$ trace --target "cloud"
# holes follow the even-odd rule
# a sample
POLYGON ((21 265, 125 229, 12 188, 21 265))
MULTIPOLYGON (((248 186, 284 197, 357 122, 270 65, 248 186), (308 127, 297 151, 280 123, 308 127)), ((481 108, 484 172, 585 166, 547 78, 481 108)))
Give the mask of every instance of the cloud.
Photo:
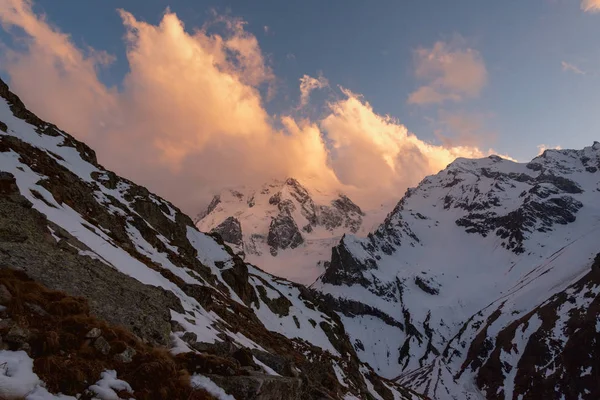
POLYGON ((398 191, 417 184, 426 175, 435 173, 444 168, 457 157, 482 157, 491 154, 494 150, 482 151, 472 146, 440 146, 427 143, 421 140, 395 119, 375 113, 370 104, 349 90, 342 89, 346 98, 330 104, 330 113, 321 121, 320 125, 333 147, 330 163, 341 183, 358 188, 356 195, 362 202, 375 201, 388 198, 388 193, 398 194, 398 191), (364 194, 373 198, 364 198, 364 194))
POLYGON ((562 69, 563 71, 572 72, 576 74, 582 75, 586 75, 586 72, 582 70, 578 67, 573 64, 563 61, 561 63, 562 69))
POLYGON ((555 146, 551 146, 544 144, 540 144, 537 146, 538 150, 538 156, 542 154, 547 150, 551 150, 552 149, 556 150, 560 150, 563 148, 559 145, 555 146))
POLYGON ((420 48, 415 51, 415 75, 417 79, 428 82, 409 95, 408 102, 412 104, 423 105, 453 101, 457 102, 469 98, 477 97, 487 82, 487 72, 485 64, 479 52, 466 46, 462 38, 458 37, 449 43, 440 41, 436 42, 432 48, 420 48))
POLYGON ((590 13, 600 12, 600 0, 582 0, 581 5, 581 9, 586 12, 592 12, 590 13))
POLYGON ((322 89, 329 86, 329 81, 320 74, 317 79, 305 74, 304 76, 300 78, 300 90, 301 94, 300 99, 300 108, 301 108, 307 105, 309 100, 310 94, 313 90, 322 89))
MULTIPOLYGON (((287 115, 277 121, 265 110, 260 88, 272 85, 275 77, 263 54, 256 37, 245 31, 243 20, 218 16, 207 25, 190 33, 174 13, 167 10, 158 25, 142 22, 126 11, 118 11, 126 28, 125 45, 129 71, 118 87, 107 87, 98 78, 98 73, 112 58, 107 54, 89 49, 85 51, 76 47, 68 36, 49 24, 44 17, 33 13, 29 0, 5 0, 0 3, 0 24, 13 34, 18 46, 0 54, 0 64, 9 76, 12 89, 41 117, 55 123, 96 149, 100 161, 108 167, 171 200, 189 213, 194 213, 217 191, 226 186, 259 184, 270 178, 297 177, 331 189, 342 190, 362 201, 362 205, 399 199, 406 187, 443 168, 457 156, 477 157, 489 154, 473 146, 433 145, 419 139, 396 120, 378 114, 358 95, 344 89, 338 99, 331 102, 320 120, 297 119, 287 115), (219 35, 210 31, 215 24, 222 28, 219 35)), ((327 85, 325 78, 302 78, 306 102, 311 90, 327 85)))

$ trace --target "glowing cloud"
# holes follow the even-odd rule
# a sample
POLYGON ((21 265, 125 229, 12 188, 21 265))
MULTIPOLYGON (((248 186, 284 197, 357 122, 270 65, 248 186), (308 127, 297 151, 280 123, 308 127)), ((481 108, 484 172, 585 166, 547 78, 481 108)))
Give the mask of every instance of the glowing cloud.
POLYGON ((600 0, 582 0, 581 5, 581 9, 586 12, 592 12, 592 13, 596 12, 600 12, 600 0))
POLYGON ((557 150, 561 150, 562 148, 560 145, 556 146, 549 146, 545 144, 541 144, 537 146, 538 150, 538 156, 542 154, 547 150, 551 150, 552 149, 557 150))
MULTIPOLYGON (((112 60, 108 54, 92 50, 83 51, 75 46, 68 36, 49 24, 44 17, 33 13, 30 1, 5 0, 0 3, 0 22, 23 46, 0 54, 0 64, 10 77, 11 86, 36 113, 75 135, 95 148, 101 161, 107 166, 170 199, 192 214, 215 192, 225 186, 263 183, 266 179, 293 176, 301 180, 310 178, 312 183, 346 191, 365 204, 399 199, 408 185, 414 185, 425 175, 437 172, 458 156, 477 157, 489 154, 471 146, 437 146, 423 142, 392 118, 378 115, 367 102, 346 89, 337 101, 332 101, 324 118, 318 121, 300 120, 287 116, 280 118, 282 129, 274 128, 273 119, 265 110, 259 87, 272 87, 275 77, 262 52, 256 37, 245 31, 243 20, 219 16, 201 29, 189 33, 175 14, 167 10, 158 26, 142 22, 126 11, 119 12, 127 31, 125 39, 129 71, 119 89, 107 87, 98 79, 97 72, 112 60), (221 34, 210 33, 209 29, 216 24, 223 28, 221 34)), ((443 72, 431 85, 444 96, 453 90, 465 96, 477 92, 476 86, 464 88, 462 76, 456 72, 443 72), (447 83, 435 83, 438 78, 447 83)), ((436 58, 447 53, 460 59, 460 65, 478 60, 478 56, 471 51, 461 52, 438 43, 432 51, 436 58)), ((328 85, 326 78, 301 78, 301 104, 307 104, 311 91, 328 85)), ((447 67, 423 66, 423 76, 429 76, 447 67)), ((480 80, 485 81, 484 70, 479 72, 480 80)))
POLYGON ((409 95, 408 102, 412 104, 423 105, 439 103, 447 101, 460 101, 466 98, 477 97, 487 82, 487 71, 481 55, 475 50, 465 46, 464 40, 459 37, 450 43, 437 41, 432 48, 420 48, 415 51, 416 61, 415 74, 417 78, 428 82, 409 95))

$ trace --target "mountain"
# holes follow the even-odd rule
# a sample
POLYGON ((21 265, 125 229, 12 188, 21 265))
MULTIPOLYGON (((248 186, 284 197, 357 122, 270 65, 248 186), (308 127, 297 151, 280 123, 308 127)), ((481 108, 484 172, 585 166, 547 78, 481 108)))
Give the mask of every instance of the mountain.
POLYGON ((206 210, 197 216, 196 225, 200 231, 218 233, 229 246, 247 261, 260 266, 269 272, 303 284, 312 284, 325 270, 325 263, 330 259, 332 247, 338 243, 343 234, 350 233, 364 236, 377 224, 373 223, 382 213, 372 212, 366 213, 345 194, 337 192, 330 192, 308 187, 292 177, 285 180, 273 180, 257 188, 242 187, 224 190, 213 198, 206 210))
MULTIPOLYGON (((0 397, 7 399, 68 399, 80 398, 191 399, 416 399, 422 396, 376 374, 369 365, 360 361, 338 316, 318 292, 274 276, 244 262, 218 235, 203 234, 175 205, 100 166, 93 150, 57 127, 38 118, 0 80, 0 397)), ((344 210, 343 225, 360 226, 361 212, 354 204, 340 197, 338 206, 327 210, 313 208, 317 231, 328 223, 337 227, 337 210, 344 210)), ((281 213, 273 248, 279 251, 285 246, 287 213, 281 213)), ((294 185, 285 183, 289 189, 276 204, 301 204, 286 202, 294 185)))
POLYGON ((459 159, 410 190, 371 234, 371 217, 344 195, 319 193, 292 179, 270 183, 258 191, 229 191, 216 198, 198 223, 206 235, 177 206, 101 166, 91 148, 33 114, 0 80, 0 399, 259 399, 385 399, 598 399, 600 395, 600 142, 580 150, 548 150, 528 163, 517 163, 494 156, 477 160, 459 159), (330 240, 334 247, 311 260, 327 260, 316 282, 309 287, 271 275, 248 261, 257 256, 288 268, 283 255, 292 251, 308 252, 310 240, 330 240), (252 234, 264 236, 253 248, 245 245, 252 234))
POLYGON ((517 163, 494 156, 478 160, 458 159, 436 175, 427 177, 416 187, 409 190, 381 225, 364 239, 347 234, 333 250, 329 267, 314 286, 328 297, 331 305, 337 310, 360 359, 383 376, 398 381, 434 399, 595 399, 600 397, 598 345, 600 339, 600 142, 580 150, 548 150, 528 163, 517 163))

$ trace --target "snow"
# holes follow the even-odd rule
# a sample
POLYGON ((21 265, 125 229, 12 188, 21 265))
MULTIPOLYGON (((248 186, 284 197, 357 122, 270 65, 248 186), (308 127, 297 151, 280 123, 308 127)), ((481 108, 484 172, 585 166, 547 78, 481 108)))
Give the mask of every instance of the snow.
MULTIPOLYGON (((257 276, 268 282, 275 290, 271 291, 273 296, 277 290, 277 298, 282 296, 288 299, 292 303, 287 316, 281 316, 272 312, 266 304, 262 303, 260 307, 252 306, 257 316, 267 329, 281 334, 291 339, 296 338, 304 339, 314 345, 318 346, 334 355, 339 355, 339 353, 334 347, 319 324, 323 323, 330 324, 328 316, 321 312, 307 307, 301 299, 300 290, 291 283, 276 278, 266 273, 254 268, 249 267, 250 274, 257 276), (300 327, 296 326, 295 317, 300 327), (315 323, 315 327, 311 322, 311 319, 315 323)), ((255 287, 263 282, 257 283, 256 279, 249 280, 255 287)))
POLYGON ((350 317, 339 314, 343 324, 350 338, 350 342, 354 345, 358 339, 362 343, 364 350, 355 347, 357 354, 362 361, 367 363, 380 375, 387 378, 392 378, 397 376, 399 371, 398 363, 399 351, 406 335, 399 327, 388 325, 378 318, 369 315, 350 317))
POLYGON ((342 369, 337 363, 333 363, 333 368, 336 375, 336 377, 339 383, 344 387, 348 388, 348 386, 346 382, 345 381, 346 377, 342 369))
POLYGON ((55 395, 48 392, 46 388, 41 386, 37 386, 34 390, 25 397, 25 400, 76 400, 76 397, 68 396, 60 394, 55 395))
POLYGON ((26 400, 75 400, 75 397, 67 396, 59 394, 55 395, 50 393, 45 389, 45 385, 33 371, 33 360, 23 351, 14 351, 2 350, 0 353, 0 398, 9 400, 22 398, 26 400))
POLYGON ((24 397, 35 390, 35 388, 42 383, 33 371, 33 360, 23 351, 12 351, 2 350, 0 353, 0 398, 15 398, 24 397))
MULTIPOLYGON (((310 285, 324 272, 323 263, 330 260, 332 248, 349 229, 343 226, 331 230, 317 224, 311 232, 301 231, 305 243, 294 249, 278 249, 276 257, 271 255, 267 239, 271 220, 279 214, 278 205, 269 203, 269 199, 277 193, 281 193, 281 201, 289 201, 294 205, 291 215, 299 229, 310 223, 302 211, 302 205, 296 198, 295 189, 283 180, 274 180, 257 187, 240 187, 224 189, 218 196, 221 202, 211 212, 195 223, 200 231, 209 232, 231 216, 235 217, 240 223, 242 229, 245 260, 272 274, 298 283, 310 285)), ((309 179, 300 183, 307 192, 314 207, 318 215, 321 206, 330 207, 332 201, 340 196, 339 192, 319 187, 318 183, 309 179)), ((380 223, 395 204, 385 204, 373 210, 363 210, 362 223, 357 233, 364 236, 380 223)))
POLYGON ((108 370, 101 373, 101 379, 87 389, 92 392, 97 396, 99 400, 119 400, 120 398, 116 392, 121 391, 126 391, 130 393, 133 393, 131 386, 125 381, 117 379, 117 373, 113 370, 108 370))
POLYGON ((210 394, 214 396, 219 400, 236 400, 234 397, 228 394, 220 387, 207 377, 197 374, 196 374, 191 377, 191 381, 192 387, 204 389, 206 391, 210 394))
POLYGON ((174 333, 170 333, 171 344, 171 348, 168 350, 171 354, 175 355, 183 353, 191 352, 192 350, 181 338, 174 333))
MULTIPOLYGON (((456 204, 482 205, 481 212, 503 216, 522 207, 527 196, 536 196, 531 182, 523 176, 536 177, 542 172, 530 168, 525 164, 491 157, 478 160, 458 159, 439 174, 427 177, 402 200, 397 210, 389 216, 374 249, 369 240, 348 234, 341 243, 359 263, 376 262, 376 268, 360 271, 369 284, 333 285, 319 280, 311 287, 336 297, 357 301, 375 308, 404 324, 406 312, 424 340, 410 340, 410 359, 406 366, 397 364, 398 351, 406 337, 405 333, 371 316, 341 317, 352 344, 357 339, 363 343, 366 351, 357 350, 358 357, 383 376, 392 377, 434 362, 436 356, 430 352, 425 358, 428 342, 424 326, 426 320, 433 334, 431 343, 441 352, 469 318, 479 312, 483 314, 472 321, 484 321, 502 304, 502 314, 488 329, 488 337, 492 338, 509 323, 524 315, 553 295, 563 290, 589 272, 591 261, 598 251, 597 240, 600 233, 600 187, 600 174, 586 171, 580 159, 587 156, 593 165, 600 162, 600 150, 589 147, 579 151, 554 151, 533 161, 545 167, 546 173, 572 180, 583 189, 583 193, 565 193, 547 181, 535 188, 544 196, 532 199, 541 202, 567 195, 583 204, 574 221, 565 224, 555 223, 546 232, 538 231, 541 221, 537 219, 523 241, 525 253, 517 254, 502 247, 504 239, 491 230, 486 236, 469 232, 455 222, 471 212, 456 204), (418 276, 440 291, 435 296, 425 292, 414 282, 418 276), (390 243, 395 250, 389 255, 376 246, 390 243), (392 230, 397 237, 391 237, 387 230, 392 230)), ((457 345, 462 354, 452 361, 446 378, 433 373, 424 382, 422 387, 431 386, 440 379, 450 386, 463 385, 454 398, 464 398, 464 387, 472 398, 481 398, 467 370, 458 384, 451 377, 459 371, 467 349, 457 345)), ((531 330, 518 333, 513 351, 501 355, 510 365, 516 365, 531 330)), ((552 335, 560 345, 564 341, 563 326, 571 306, 559 310, 560 316, 552 335)), ((479 330, 468 328, 460 338, 467 346, 479 330)), ((574 307, 587 307, 584 299, 579 296, 574 307)), ((507 376, 505 385, 509 390, 515 377, 507 376)), ((532 319, 530 330, 534 329, 536 320, 532 319)))

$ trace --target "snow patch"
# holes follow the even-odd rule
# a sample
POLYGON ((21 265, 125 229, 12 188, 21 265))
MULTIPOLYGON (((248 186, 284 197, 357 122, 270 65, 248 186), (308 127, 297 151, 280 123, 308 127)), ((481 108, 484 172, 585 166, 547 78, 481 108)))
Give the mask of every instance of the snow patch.
POLYGON ((203 389, 210 394, 214 396, 219 400, 236 400, 234 397, 228 394, 220 387, 210 379, 206 377, 201 375, 196 374, 191 377, 191 383, 192 387, 198 389, 198 388, 203 389))

